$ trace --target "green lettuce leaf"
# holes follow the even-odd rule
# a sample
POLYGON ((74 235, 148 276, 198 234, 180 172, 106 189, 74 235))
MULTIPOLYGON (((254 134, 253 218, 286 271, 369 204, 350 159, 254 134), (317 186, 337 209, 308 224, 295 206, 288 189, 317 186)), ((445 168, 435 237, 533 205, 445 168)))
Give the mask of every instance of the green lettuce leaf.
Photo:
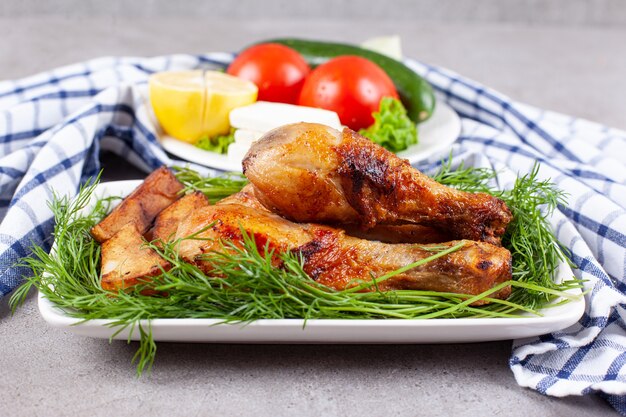
POLYGON ((408 118, 406 110, 400 101, 391 97, 385 97, 381 100, 379 111, 372 114, 375 120, 373 124, 367 128, 359 131, 360 134, 369 138, 374 142, 393 152, 398 152, 406 149, 410 146, 418 143, 417 126, 408 118))
POLYGON ((195 146, 201 149, 222 154, 226 154, 228 149, 229 145, 234 142, 234 135, 235 129, 231 128, 230 132, 225 135, 219 135, 211 138, 207 137, 203 137, 199 139, 195 146))

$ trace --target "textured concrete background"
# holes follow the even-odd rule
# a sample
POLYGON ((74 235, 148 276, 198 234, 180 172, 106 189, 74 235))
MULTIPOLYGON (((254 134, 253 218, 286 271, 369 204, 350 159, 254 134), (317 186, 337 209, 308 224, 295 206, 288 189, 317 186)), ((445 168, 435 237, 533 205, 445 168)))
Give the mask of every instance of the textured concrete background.
POLYGON ((47 2, 39 0, 4 0, 0 5, 0 15, 20 17, 29 16, 64 16, 91 17, 95 16, 118 17, 194 17, 243 18, 273 18, 343 20, 365 19, 452 22, 484 22, 564 25, 568 26, 593 25, 601 26, 626 24, 626 11, 623 0, 409 0, 311 0, 147 0, 137 1, 115 0, 58 0, 47 2))
MULTIPOLYGON (((18 78, 54 67, 105 55, 153 55, 239 49, 252 42, 276 36, 296 36, 359 42, 371 36, 400 34, 406 55, 449 68, 526 102, 626 129, 626 2, 609 0, 497 1, 333 1, 300 2, 280 1, 120 1, 62 0, 54 2, 3 0, 0 4, 0 79, 18 78)), ((233 416, 297 415, 306 416, 410 415, 603 416, 617 414, 598 396, 551 398, 518 386, 508 367, 511 343, 507 341, 475 344, 359 346, 160 344, 153 375, 136 380, 130 361, 137 345, 78 337, 47 325, 39 315, 33 293, 24 306, 11 318, 5 299, 0 301, 0 416, 216 415, 233 416)))

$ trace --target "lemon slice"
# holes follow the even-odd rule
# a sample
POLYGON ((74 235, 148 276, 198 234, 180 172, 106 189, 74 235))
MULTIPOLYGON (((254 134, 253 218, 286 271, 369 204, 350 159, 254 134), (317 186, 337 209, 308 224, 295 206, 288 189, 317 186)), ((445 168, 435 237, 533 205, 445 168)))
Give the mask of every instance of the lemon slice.
POLYGON ((194 71, 170 71, 153 74, 149 80, 150 100, 156 116, 164 131, 169 135, 175 138, 186 142, 193 143, 206 136, 210 137, 228 133, 230 128, 229 121, 229 113, 234 108, 250 104, 256 101, 258 90, 253 83, 221 72, 196 70, 194 71))

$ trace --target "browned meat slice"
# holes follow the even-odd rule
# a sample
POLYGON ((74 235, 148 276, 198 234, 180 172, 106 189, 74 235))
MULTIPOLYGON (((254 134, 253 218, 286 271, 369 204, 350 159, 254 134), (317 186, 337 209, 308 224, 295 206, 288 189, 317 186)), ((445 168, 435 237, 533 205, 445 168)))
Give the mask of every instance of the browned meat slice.
POLYGON ((175 234, 181 221, 192 214, 196 210, 202 207, 209 205, 209 201, 203 193, 196 191, 181 198, 159 213, 155 220, 154 226, 147 237, 148 240, 160 240, 167 243, 175 234))
POLYGON ((150 277, 160 274, 162 268, 167 268, 169 264, 153 250, 147 247, 141 247, 146 243, 142 236, 133 223, 126 223, 114 236, 104 242, 101 248, 102 263, 101 270, 101 284, 103 289, 114 291, 131 287, 150 277))
POLYGON ((144 234, 149 228, 157 215, 180 197, 179 193, 184 187, 167 167, 161 167, 150 174, 140 186, 136 189, 117 206, 112 211, 109 215, 91 229, 91 233, 95 240, 101 243, 112 237, 118 231, 128 223, 133 223, 140 234, 144 234))
MULTIPOLYGON (((340 290, 354 285, 355 280, 370 281, 372 276, 378 277, 432 255, 435 249, 454 246, 458 241, 430 245, 402 244, 389 244, 346 236, 342 230, 320 225, 294 223, 275 214, 238 204, 235 196, 233 204, 220 204, 201 208, 183 221, 178 229, 176 237, 183 238, 198 233, 198 239, 183 239, 178 248, 180 255, 188 262, 194 263, 210 275, 212 267, 202 256, 207 253, 225 250, 220 242, 226 240, 241 244, 242 237, 241 228, 253 236, 259 250, 263 250, 268 242, 276 253, 291 251, 302 253, 305 270, 316 281, 329 287, 340 290)), ((479 294, 511 278, 511 255, 508 250, 488 243, 465 240, 462 249, 393 277, 377 286, 381 290, 408 289, 418 289, 470 294, 479 294)), ((510 286, 497 293, 493 297, 506 298, 510 293, 510 286)))
POLYGON ((340 224, 352 223, 368 229, 378 225, 419 224, 434 227, 457 239, 469 239, 498 244, 512 215, 503 201, 484 193, 468 193, 441 185, 412 167, 409 163, 369 140, 348 129, 341 132, 319 124, 297 123, 272 130, 252 145, 243 162, 244 173, 254 185, 257 198, 272 211, 294 221, 340 224))

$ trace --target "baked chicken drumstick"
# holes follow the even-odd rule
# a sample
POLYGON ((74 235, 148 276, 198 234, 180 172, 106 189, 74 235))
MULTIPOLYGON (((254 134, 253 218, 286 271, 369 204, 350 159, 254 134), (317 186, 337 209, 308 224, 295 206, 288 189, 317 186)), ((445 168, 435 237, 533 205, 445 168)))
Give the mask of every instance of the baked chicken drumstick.
POLYGON ((346 128, 341 132, 320 124, 298 123, 274 129, 253 144, 243 161, 244 173, 255 187, 256 196, 268 209, 294 221, 339 224, 356 224, 365 229, 370 229, 378 224, 385 225, 417 224, 434 227, 456 239, 467 239, 498 244, 512 216, 504 202, 488 194, 463 192, 440 184, 413 168, 409 163, 369 140, 346 128))
MULTIPOLYGON (((434 245, 398 244, 389 244, 346 236, 343 230, 316 224, 294 223, 266 210, 261 209, 247 188, 241 192, 215 205, 192 210, 179 224, 174 239, 182 239, 178 245, 178 253, 186 261, 197 265, 208 274, 213 268, 203 254, 223 251, 222 241, 242 244, 242 231, 253 237, 259 250, 264 250, 268 241, 275 253, 293 252, 298 253, 303 257, 305 272, 319 283, 338 290, 357 285, 357 281, 368 281, 432 255, 438 251, 463 242, 463 246, 456 251, 378 283, 377 290, 412 289, 429 290, 476 295, 492 288, 498 284, 511 279, 511 253, 504 248, 486 243, 466 240, 448 242, 434 245)), ((510 287, 506 287, 491 297, 506 298, 510 293, 510 287)))

